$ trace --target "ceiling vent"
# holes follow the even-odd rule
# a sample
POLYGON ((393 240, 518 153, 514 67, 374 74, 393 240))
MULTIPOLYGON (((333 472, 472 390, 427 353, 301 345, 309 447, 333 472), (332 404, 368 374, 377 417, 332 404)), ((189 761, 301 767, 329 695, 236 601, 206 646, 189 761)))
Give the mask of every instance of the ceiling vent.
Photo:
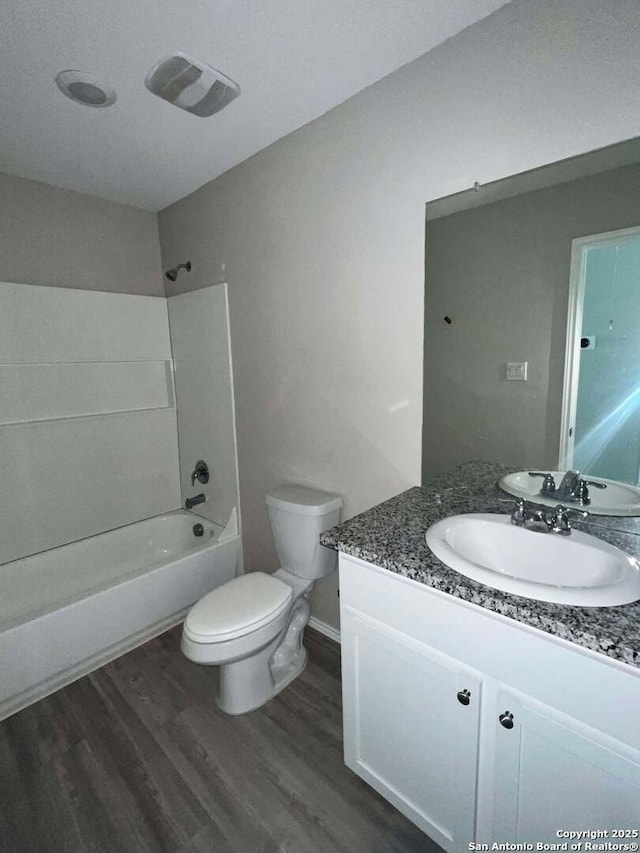
POLYGON ((200 117, 208 117, 220 111, 240 94, 240 88, 235 82, 208 64, 177 51, 174 55, 163 59, 152 68, 145 78, 145 85, 150 92, 186 111, 200 117))
POLYGON ((103 108, 111 106, 116 100, 117 96, 115 90, 110 86, 97 80, 88 73, 77 70, 64 70, 55 77, 57 86, 67 97, 76 102, 86 106, 103 108))

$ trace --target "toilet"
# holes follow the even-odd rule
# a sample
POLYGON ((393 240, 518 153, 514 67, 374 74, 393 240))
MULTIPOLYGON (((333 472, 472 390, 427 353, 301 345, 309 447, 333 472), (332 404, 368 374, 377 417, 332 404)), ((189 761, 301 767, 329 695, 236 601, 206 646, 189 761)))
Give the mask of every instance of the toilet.
POLYGON ((342 500, 339 495, 293 484, 286 484, 265 495, 280 568, 273 574, 258 572, 240 575, 204 596, 191 608, 184 622, 181 646, 183 654, 194 663, 220 667, 216 701, 220 709, 235 716, 258 708, 278 693, 304 670, 308 654, 303 644, 303 633, 310 616, 309 594, 316 580, 333 572, 337 563, 337 553, 319 544, 319 533, 339 523, 342 500))

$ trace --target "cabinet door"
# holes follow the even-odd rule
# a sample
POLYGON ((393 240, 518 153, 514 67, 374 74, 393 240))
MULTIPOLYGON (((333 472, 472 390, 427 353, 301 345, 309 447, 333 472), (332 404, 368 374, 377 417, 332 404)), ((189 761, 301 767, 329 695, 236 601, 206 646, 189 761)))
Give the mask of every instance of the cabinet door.
POLYGON ((476 672, 398 631, 348 608, 342 608, 342 642, 345 763, 446 850, 455 851, 467 850, 474 834, 479 712, 481 682, 476 672))
MULTIPOLYGON (((493 724, 497 727, 494 790, 493 840, 497 842, 559 842, 558 832, 565 829, 636 830, 640 829, 640 752, 572 718, 515 691, 499 689, 493 724)), ((628 842, 635 839, 614 838, 609 834, 608 841, 628 842)))

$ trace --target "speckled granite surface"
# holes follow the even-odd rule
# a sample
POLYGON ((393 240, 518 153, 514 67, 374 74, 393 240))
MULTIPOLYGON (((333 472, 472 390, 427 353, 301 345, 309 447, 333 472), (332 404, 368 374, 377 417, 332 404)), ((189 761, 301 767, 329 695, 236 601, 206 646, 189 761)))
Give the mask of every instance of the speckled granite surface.
MULTIPOLYGON (((469 462, 461 465, 448 474, 435 477, 424 486, 410 489, 320 535, 322 544, 372 563, 467 601, 640 668, 640 602, 611 608, 584 608, 542 602, 511 595, 479 584, 448 568, 433 555, 426 544, 425 532, 432 523, 448 516, 471 512, 510 512, 510 503, 499 502, 508 497, 496 488, 497 481, 508 472, 517 469, 483 462, 469 462)), ((638 519, 601 518, 574 526, 601 538, 640 558, 640 540, 638 519)))

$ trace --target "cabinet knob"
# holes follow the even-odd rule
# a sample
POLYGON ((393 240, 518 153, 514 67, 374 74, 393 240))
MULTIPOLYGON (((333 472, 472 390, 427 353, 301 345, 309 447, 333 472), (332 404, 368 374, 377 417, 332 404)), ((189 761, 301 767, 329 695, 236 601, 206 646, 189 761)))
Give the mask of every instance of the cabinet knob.
POLYGON ((457 693, 457 699, 461 704, 466 706, 470 704, 470 697, 471 695, 469 689, 463 689, 457 693))
POLYGON ((510 711, 506 711, 499 715, 499 721, 502 726, 507 729, 512 729, 514 725, 514 720, 513 715, 510 711))

